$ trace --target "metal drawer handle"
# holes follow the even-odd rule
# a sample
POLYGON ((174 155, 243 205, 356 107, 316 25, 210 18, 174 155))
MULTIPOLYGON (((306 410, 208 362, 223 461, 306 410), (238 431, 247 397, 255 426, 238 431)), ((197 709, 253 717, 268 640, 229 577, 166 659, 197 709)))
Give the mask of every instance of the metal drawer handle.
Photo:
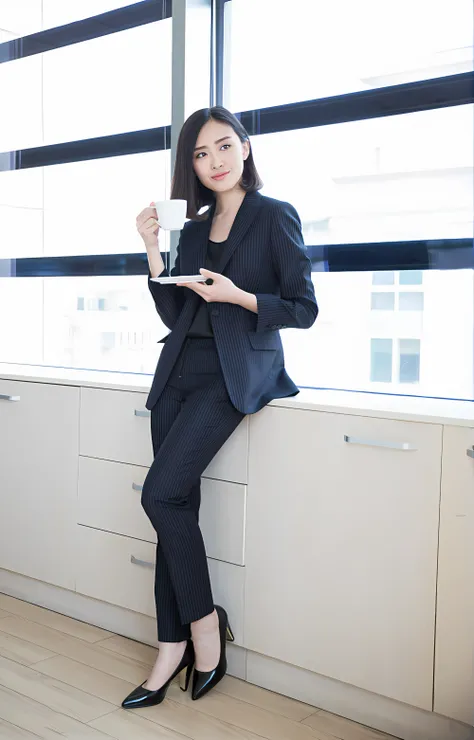
POLYGON ((474 444, 472 448, 468 448, 466 451, 467 456, 474 459, 474 444))
POLYGON ((144 487, 135 483, 132 483, 132 488, 133 490, 138 492, 142 492, 143 488, 144 487))
POLYGON ((142 560, 137 558, 133 555, 131 555, 131 563, 134 564, 145 567, 150 568, 154 568, 155 564, 152 562, 142 560))
POLYGON ((134 415, 138 417, 150 417, 151 413, 150 411, 146 410, 139 410, 135 409, 134 411, 134 415))
POLYGON ((15 396, 4 394, 0 394, 0 400, 3 400, 12 402, 16 402, 20 401, 20 396, 15 396))
POLYGON ((372 440, 344 435, 344 440, 346 443, 353 444, 363 445, 386 448, 399 450, 404 451, 413 451, 417 449, 416 447, 407 442, 398 443, 394 442, 389 442, 377 440, 372 440))

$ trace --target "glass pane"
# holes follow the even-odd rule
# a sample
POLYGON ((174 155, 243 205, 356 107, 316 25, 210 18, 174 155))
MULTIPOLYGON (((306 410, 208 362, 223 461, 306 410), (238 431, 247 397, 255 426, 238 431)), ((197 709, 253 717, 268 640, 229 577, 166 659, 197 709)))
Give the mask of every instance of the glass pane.
POLYGON ((395 294, 392 292, 373 292, 371 296, 371 306, 372 310, 394 310, 394 302, 395 294))
POLYGON ((156 342, 169 332, 157 315, 148 287, 146 276, 125 277, 0 279, 0 313, 11 318, 0 323, 0 362, 41 364, 64 367, 94 369, 153 374, 162 345, 156 342))
POLYGON ((394 279, 395 273, 392 271, 378 271, 373 273, 372 280, 373 285, 394 285, 394 279))
POLYGON ((273 0, 233 0, 228 18, 231 42, 227 62, 229 82, 229 96, 225 103, 232 109, 240 111, 271 106, 465 72, 472 69, 473 13, 471 0, 452 0, 448 3, 429 0, 400 0, 396 3, 377 0, 333 0, 326 2, 311 0, 294 0, 290 3, 277 3, 273 0), (255 73, 255 53, 265 61, 265 72, 255 73))
POLYGON ((29 364, 43 364, 43 329, 44 325, 43 302, 43 281, 35 278, 0 278, 0 315, 2 319, 0 323, 0 362, 24 363, 29 364))
MULTIPOLYGON (((161 151, 134 155, 98 159, 39 168, 0 173, 0 257, 37 257, 41 256, 144 252, 143 243, 136 230, 135 219, 139 212, 151 202, 169 197, 170 169, 170 151, 161 151)), ((167 233, 163 233, 162 248, 167 249, 167 233)))
POLYGON ((0 137, 0 151, 7 151, 168 125, 171 120, 171 18, 161 21, 0 65, 0 84, 3 116, 0 137))
POLYGON ((0 28, 8 31, 12 38, 16 38, 35 33, 46 29, 76 21, 136 3, 127 0, 19 0, 0 0, 0 28))
POLYGON ((257 167, 265 183, 264 193, 294 204, 303 220, 306 244, 321 244, 472 237, 474 192, 473 181, 473 105, 450 108, 253 137, 252 142, 257 167))
POLYGON ((371 340, 371 380, 374 382, 390 382, 392 378, 392 339, 381 339, 375 338, 371 340))
POLYGON ((424 305, 424 294, 421 292, 399 292, 399 309, 409 311, 423 311, 424 305))
POLYGON ((399 274, 399 281, 401 285, 418 285, 422 283, 422 278, 423 274, 421 270, 409 270, 405 271, 401 271, 399 274))
POLYGON ((153 373, 162 345, 156 342, 169 332, 157 315, 145 276, 127 277, 54 278, 44 279, 44 364, 50 365, 141 373, 153 373), (79 298, 84 307, 78 311, 79 298))
MULTIPOLYGON (((287 370, 299 387, 307 387, 399 393, 407 393, 405 377, 414 378, 413 360, 406 360, 412 366, 399 376, 399 338, 418 341, 421 358, 418 383, 412 380, 408 393, 423 396, 474 399, 474 270, 434 271, 423 271, 424 311, 417 314, 419 321, 414 320, 413 312, 371 311, 372 276, 371 272, 333 273, 313 272, 313 280, 320 309, 319 317, 309 330, 281 330, 287 370), (393 343, 394 369, 390 382, 379 380, 377 375, 372 376, 372 339, 384 340, 393 343)), ((404 362, 410 345, 403 343, 401 347, 404 362)), ((375 359, 376 371, 384 360, 375 359)), ((375 351, 388 346, 375 344, 375 351)))
POLYGON ((401 383, 418 383, 420 374, 420 340, 414 339, 399 339, 399 346, 400 357, 399 366, 399 378, 401 383))

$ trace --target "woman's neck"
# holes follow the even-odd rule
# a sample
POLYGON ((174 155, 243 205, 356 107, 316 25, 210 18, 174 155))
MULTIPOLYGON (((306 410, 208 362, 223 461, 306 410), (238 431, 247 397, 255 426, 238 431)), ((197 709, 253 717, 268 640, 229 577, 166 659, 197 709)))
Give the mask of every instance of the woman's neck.
POLYGON ((225 192, 216 194, 216 204, 215 217, 224 219, 229 215, 235 215, 239 209, 245 197, 246 193, 241 187, 225 192))

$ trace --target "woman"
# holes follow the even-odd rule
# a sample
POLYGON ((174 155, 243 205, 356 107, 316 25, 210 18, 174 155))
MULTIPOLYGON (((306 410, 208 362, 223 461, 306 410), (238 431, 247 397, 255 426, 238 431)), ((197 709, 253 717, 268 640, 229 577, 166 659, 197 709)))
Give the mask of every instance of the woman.
MULTIPOLYGON (((225 639, 230 632, 225 611, 213 603, 205 549, 198 523, 200 476, 246 414, 256 413, 273 399, 298 394, 298 390, 285 371, 279 328, 310 328, 318 313, 311 277, 311 264, 304 247, 299 218, 293 206, 258 194, 262 184, 255 167, 249 137, 237 118, 222 107, 199 110, 185 122, 179 137, 171 198, 186 199, 189 219, 182 230, 172 275, 203 274, 203 283, 160 284, 148 281, 158 314, 171 332, 166 336, 147 403, 150 410, 154 460, 143 486, 142 505, 158 535, 155 589, 160 654, 149 678, 123 701, 125 707, 148 706, 162 702, 169 684, 179 672, 186 672, 185 691, 194 666, 192 698, 197 700, 218 683, 226 672, 225 639), (201 215, 204 206, 211 207, 201 215)), ((137 228, 147 248, 150 277, 167 276, 158 246, 159 215, 149 206, 137 216, 137 228)))

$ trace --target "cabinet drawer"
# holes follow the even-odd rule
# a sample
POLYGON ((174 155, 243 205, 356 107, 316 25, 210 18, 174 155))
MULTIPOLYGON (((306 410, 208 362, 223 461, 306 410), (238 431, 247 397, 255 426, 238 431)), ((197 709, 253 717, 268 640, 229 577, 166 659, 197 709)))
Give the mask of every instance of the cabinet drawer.
MULTIPOLYGON (((149 468, 91 458, 81 457, 79 465, 78 509, 77 522, 83 525, 155 543, 156 533, 141 506, 141 488, 149 468)), ((246 489, 244 485, 202 478, 200 522, 208 556, 243 566, 246 489)))
POLYGON ((243 646, 244 598, 245 576, 246 568, 216 560, 208 559, 208 563, 214 599, 214 603, 221 605, 226 609, 235 638, 235 644, 243 646))
POLYGON ((208 556, 215 559, 238 565, 244 565, 244 547, 246 496, 246 486, 239 484, 202 478, 201 490, 200 526, 204 539, 208 556))
POLYGON ((85 457, 79 457, 78 507, 77 522, 80 524, 147 541, 156 544, 156 533, 141 505, 141 488, 149 468, 85 457))
POLYGON ((214 458, 202 475, 212 478, 232 482, 247 484, 248 450, 249 426, 249 418, 245 417, 214 458))
MULTIPOLYGON (((155 548, 153 544, 83 526, 77 526, 76 589, 79 593, 150 616, 155 618, 154 589, 154 578, 155 548)), ((238 644, 243 644, 243 614, 244 568, 208 558, 209 569, 215 602, 225 607, 238 644)))
POLYGON ((154 567, 156 546, 150 543, 78 525, 77 530, 76 575, 76 591, 99 600, 114 604, 155 618, 154 589, 154 567), (132 557, 140 562, 132 563, 132 557), (149 567, 139 563, 150 563, 149 567))
MULTIPOLYGON (((145 408, 147 394, 142 393, 88 388, 81 388, 80 455, 148 467, 153 460, 149 413, 145 408)), ((240 483, 247 483, 248 418, 244 418, 240 425, 222 447, 203 474, 207 477, 240 483)))
POLYGON ((80 455, 146 466, 150 465, 153 459, 151 441, 149 413, 145 408, 147 395, 143 393, 87 388, 81 388, 80 438, 80 455), (139 416, 137 412, 148 416, 139 416))

